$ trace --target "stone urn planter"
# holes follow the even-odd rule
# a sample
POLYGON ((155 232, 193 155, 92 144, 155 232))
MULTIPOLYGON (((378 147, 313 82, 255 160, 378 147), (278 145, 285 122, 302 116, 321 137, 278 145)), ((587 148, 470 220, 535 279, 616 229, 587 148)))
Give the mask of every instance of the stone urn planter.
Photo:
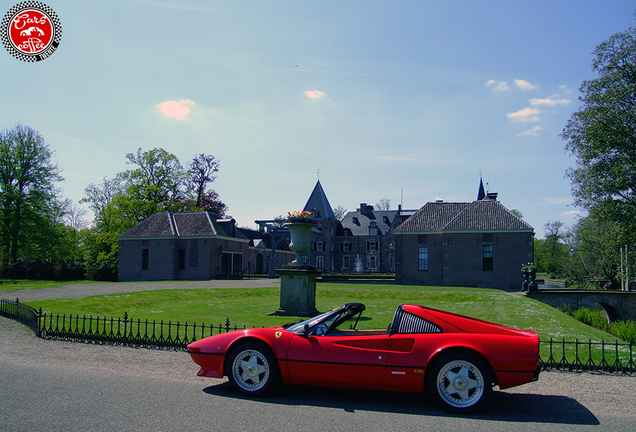
POLYGON ((296 255, 296 259, 289 265, 285 265, 278 271, 281 276, 280 308, 276 311, 276 315, 289 316, 314 316, 319 313, 315 307, 316 289, 316 278, 320 273, 306 263, 304 258, 306 253, 310 248, 310 231, 317 226, 310 212, 292 212, 283 226, 289 230, 291 239, 290 248, 296 255))
POLYGON ((310 233, 312 229, 316 227, 316 223, 302 223, 290 222, 283 225, 284 227, 288 228, 290 232, 291 242, 289 246, 292 251, 296 254, 296 259, 291 264, 294 266, 307 266, 304 259, 305 254, 310 248, 310 233))
POLYGON ((296 254, 296 259, 290 264, 295 267, 307 267, 304 258, 306 252, 310 250, 310 231, 318 225, 312 219, 307 219, 306 221, 288 221, 282 225, 290 231, 291 242, 289 246, 292 251, 296 254))

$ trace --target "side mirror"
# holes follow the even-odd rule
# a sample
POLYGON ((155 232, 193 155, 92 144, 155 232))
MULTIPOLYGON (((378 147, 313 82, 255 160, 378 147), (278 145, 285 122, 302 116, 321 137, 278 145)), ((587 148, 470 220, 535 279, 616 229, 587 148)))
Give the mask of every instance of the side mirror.
POLYGON ((309 335, 309 328, 308 324, 304 324, 303 328, 298 334, 299 336, 308 337, 309 335))

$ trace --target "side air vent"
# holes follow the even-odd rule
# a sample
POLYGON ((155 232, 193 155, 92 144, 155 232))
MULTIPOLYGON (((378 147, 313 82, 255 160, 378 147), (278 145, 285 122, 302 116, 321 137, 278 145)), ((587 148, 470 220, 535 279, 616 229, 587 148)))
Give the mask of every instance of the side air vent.
POLYGON ((397 333, 400 334, 425 333, 442 333, 442 328, 422 318, 404 311, 402 315, 397 333))

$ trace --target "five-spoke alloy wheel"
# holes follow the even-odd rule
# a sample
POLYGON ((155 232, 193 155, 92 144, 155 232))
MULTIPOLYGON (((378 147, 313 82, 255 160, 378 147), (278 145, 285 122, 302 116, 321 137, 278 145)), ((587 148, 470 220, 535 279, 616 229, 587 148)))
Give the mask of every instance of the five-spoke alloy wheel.
POLYGON ((455 412, 469 412, 480 408, 486 401, 492 392, 492 382, 490 368, 479 357, 469 354, 449 355, 437 361, 428 379, 428 391, 446 408, 455 412))
POLYGON ((227 360, 227 368, 226 373, 230 381, 241 393, 251 396, 255 396, 263 394, 271 390, 278 384, 280 377, 277 361, 268 348, 256 343, 245 343, 235 348, 227 360))

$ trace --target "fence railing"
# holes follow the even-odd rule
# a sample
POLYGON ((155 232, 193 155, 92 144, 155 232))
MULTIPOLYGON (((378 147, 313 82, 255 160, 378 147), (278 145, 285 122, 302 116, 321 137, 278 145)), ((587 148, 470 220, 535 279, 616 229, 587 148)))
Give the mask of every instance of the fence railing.
POLYGON ((20 304, 17 298, 15 302, 5 299, 0 299, 0 315, 18 320, 32 328, 38 336, 41 336, 40 329, 40 319, 41 313, 32 308, 22 304, 20 304))
POLYGON ((636 365, 634 355, 634 343, 605 342, 581 341, 568 341, 564 339, 555 342, 551 337, 549 341, 540 341, 541 352, 547 351, 547 356, 545 360, 540 356, 539 362, 544 370, 554 369, 572 371, 593 371, 623 373, 636 373, 636 365))
MULTIPOLYGON (((245 328, 230 325, 230 320, 226 319, 225 324, 211 325, 167 322, 130 319, 126 312, 123 318, 113 318, 72 315, 44 314, 41 309, 37 311, 16 301, 0 299, 0 314, 20 321, 30 326, 40 338, 90 343, 184 350, 190 342, 216 334, 245 328)), ((556 341, 551 338, 546 341, 540 341, 540 354, 539 362, 544 370, 581 371, 594 371, 629 374, 636 373, 636 362, 633 343, 576 341, 556 341)))
POLYGON ((29 325, 40 338, 91 343, 186 350, 187 344, 212 335, 246 328, 231 325, 229 318, 222 324, 215 325, 193 324, 188 323, 140 320, 131 319, 126 312, 123 318, 114 318, 59 314, 45 314, 41 309, 37 311, 16 301, 0 299, 0 315, 15 319, 29 325))

